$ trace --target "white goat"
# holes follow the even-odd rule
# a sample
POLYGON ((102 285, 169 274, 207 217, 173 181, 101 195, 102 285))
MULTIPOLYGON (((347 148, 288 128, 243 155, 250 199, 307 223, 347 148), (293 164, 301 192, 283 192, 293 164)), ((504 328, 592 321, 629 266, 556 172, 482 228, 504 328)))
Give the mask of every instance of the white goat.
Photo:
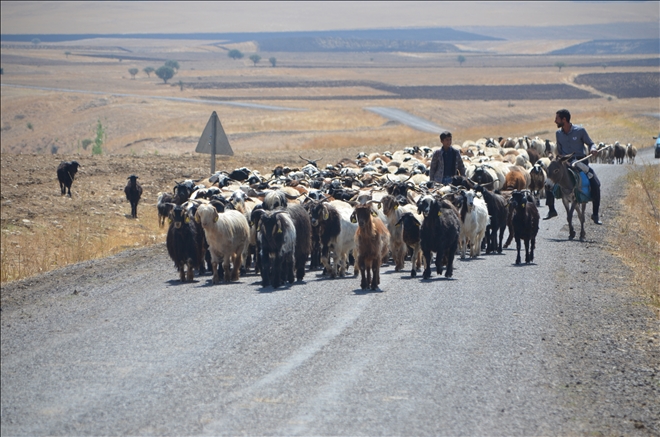
POLYGON ((461 192, 458 196, 461 200, 458 207, 462 224, 459 237, 459 250, 461 254, 461 259, 465 259, 468 241, 470 245, 470 257, 475 258, 480 255, 481 247, 481 243, 485 235, 486 229, 490 221, 487 206, 480 193, 476 193, 473 189, 461 192))
POLYGON ((243 214, 234 210, 227 210, 223 213, 218 214, 213 206, 206 204, 199 206, 195 214, 195 221, 200 222, 204 230, 211 254, 213 274, 213 285, 220 282, 218 266, 221 261, 224 273, 224 282, 238 281, 241 264, 248 245, 249 228, 247 220, 243 214), (230 273, 230 263, 234 265, 230 273))

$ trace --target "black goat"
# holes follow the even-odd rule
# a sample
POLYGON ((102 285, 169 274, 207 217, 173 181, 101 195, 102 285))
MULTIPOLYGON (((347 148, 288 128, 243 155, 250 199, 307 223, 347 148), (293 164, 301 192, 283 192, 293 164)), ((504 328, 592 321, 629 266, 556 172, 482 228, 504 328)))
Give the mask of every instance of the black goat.
POLYGON ((420 231, 421 248, 425 262, 425 268, 422 279, 429 279, 431 275, 431 268, 432 252, 436 252, 436 270, 438 275, 442 274, 444 262, 447 266, 445 278, 451 278, 453 274, 453 262, 458 245, 461 225, 457 209, 449 202, 442 199, 438 200, 433 195, 424 195, 417 201, 418 213, 423 214, 424 218, 420 231))
POLYGON ((192 222, 187 213, 183 207, 177 205, 172 210, 169 217, 171 221, 167 236, 166 243, 169 254, 179 272, 181 282, 190 281, 194 280, 194 268, 199 268, 203 258, 203 247, 198 242, 197 230, 193 220, 192 222), (187 274, 185 269, 187 265, 187 274))
POLYGON ((62 161, 59 165, 57 169, 57 175, 59 183, 61 190, 61 195, 64 195, 68 193, 69 197, 71 197, 71 193, 70 189, 73 182, 75 176, 80 166, 80 164, 76 161, 66 162, 68 161, 62 161))
POLYGON ((127 178, 129 181, 124 189, 125 194, 127 199, 131 205, 131 214, 132 218, 137 218, 137 206, 143 192, 141 185, 137 182, 138 176, 132 175, 127 178))
POLYGON ((517 250, 516 265, 521 264, 521 257, 520 253, 521 247, 521 239, 524 240, 526 257, 524 261, 528 264, 532 262, 534 258, 535 241, 539 228, 539 213, 535 204, 528 197, 528 192, 522 191, 513 191, 511 199, 511 205, 513 209, 512 221, 517 250))
POLYGON ((180 205, 189 199, 191 195, 195 190, 195 182, 189 179, 180 183, 175 181, 174 194, 173 199, 175 204, 180 205))
POLYGON ((295 263, 296 280, 301 282, 304 277, 305 271, 305 266, 310 255, 312 244, 312 227, 309 214, 303 206, 294 204, 288 207, 287 211, 291 217, 296 230, 295 263))
POLYGON ((263 288, 272 285, 275 289, 287 281, 293 284, 294 278, 294 261, 296 238, 296 229, 288 213, 282 209, 273 211, 265 211, 261 214, 258 235, 260 250, 262 284, 263 288))
POLYGON ((507 225, 508 214, 507 202, 505 198, 499 194, 489 191, 481 185, 475 185, 475 191, 482 193, 483 198, 487 205, 490 221, 486 231, 486 254, 495 252, 502 253, 502 245, 503 235, 507 225))
POLYGON ((165 218, 169 217, 169 214, 173 207, 175 206, 173 197, 170 193, 164 192, 158 193, 157 207, 159 223, 159 227, 164 227, 165 218))

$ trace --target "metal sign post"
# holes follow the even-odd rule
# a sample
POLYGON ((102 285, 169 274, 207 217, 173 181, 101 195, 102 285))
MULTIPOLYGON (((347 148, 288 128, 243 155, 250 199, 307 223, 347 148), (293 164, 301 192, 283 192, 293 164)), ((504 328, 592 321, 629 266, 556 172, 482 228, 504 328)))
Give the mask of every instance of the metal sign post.
POLYGON ((211 174, 215 174, 215 168, 216 154, 231 156, 233 156, 233 152, 216 112, 214 110, 201 136, 195 151, 198 153, 209 153, 211 156, 211 160, 210 164, 211 174))

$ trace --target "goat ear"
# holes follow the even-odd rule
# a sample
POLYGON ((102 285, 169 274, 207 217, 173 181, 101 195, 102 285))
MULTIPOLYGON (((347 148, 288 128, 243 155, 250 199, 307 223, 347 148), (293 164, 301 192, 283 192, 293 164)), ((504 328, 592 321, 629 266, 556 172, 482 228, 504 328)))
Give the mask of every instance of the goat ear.
POLYGON ((350 217, 350 221, 351 223, 355 223, 357 222, 355 213, 353 213, 350 217))
POLYGON ((194 219, 196 223, 200 223, 201 222, 200 217, 197 213, 196 213, 194 217, 194 219))
POLYGON ((378 215, 376 211, 372 211, 371 215, 374 217, 377 217, 378 215))
POLYGON ((190 217, 188 216, 187 217, 186 215, 185 222, 187 225, 190 221, 190 217))
POLYGON ((329 214, 327 208, 324 208, 323 211, 323 219, 324 221, 329 219, 329 214))
POLYGON ((217 213, 216 213, 213 220, 215 224, 218 220, 219 218, 219 217, 217 213))

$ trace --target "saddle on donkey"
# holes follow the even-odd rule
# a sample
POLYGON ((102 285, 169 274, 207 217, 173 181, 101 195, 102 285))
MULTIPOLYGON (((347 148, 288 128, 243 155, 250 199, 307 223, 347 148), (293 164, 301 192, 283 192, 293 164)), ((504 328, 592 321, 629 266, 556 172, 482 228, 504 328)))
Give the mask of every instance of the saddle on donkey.
MULTIPOLYGON (((586 203, 592 201, 590 180, 587 173, 581 170, 573 168, 568 168, 568 174, 575 186, 574 191, 575 196, 578 203, 586 203)), ((556 199, 562 199, 562 191, 559 184, 555 183, 552 188, 552 193, 556 199)))

